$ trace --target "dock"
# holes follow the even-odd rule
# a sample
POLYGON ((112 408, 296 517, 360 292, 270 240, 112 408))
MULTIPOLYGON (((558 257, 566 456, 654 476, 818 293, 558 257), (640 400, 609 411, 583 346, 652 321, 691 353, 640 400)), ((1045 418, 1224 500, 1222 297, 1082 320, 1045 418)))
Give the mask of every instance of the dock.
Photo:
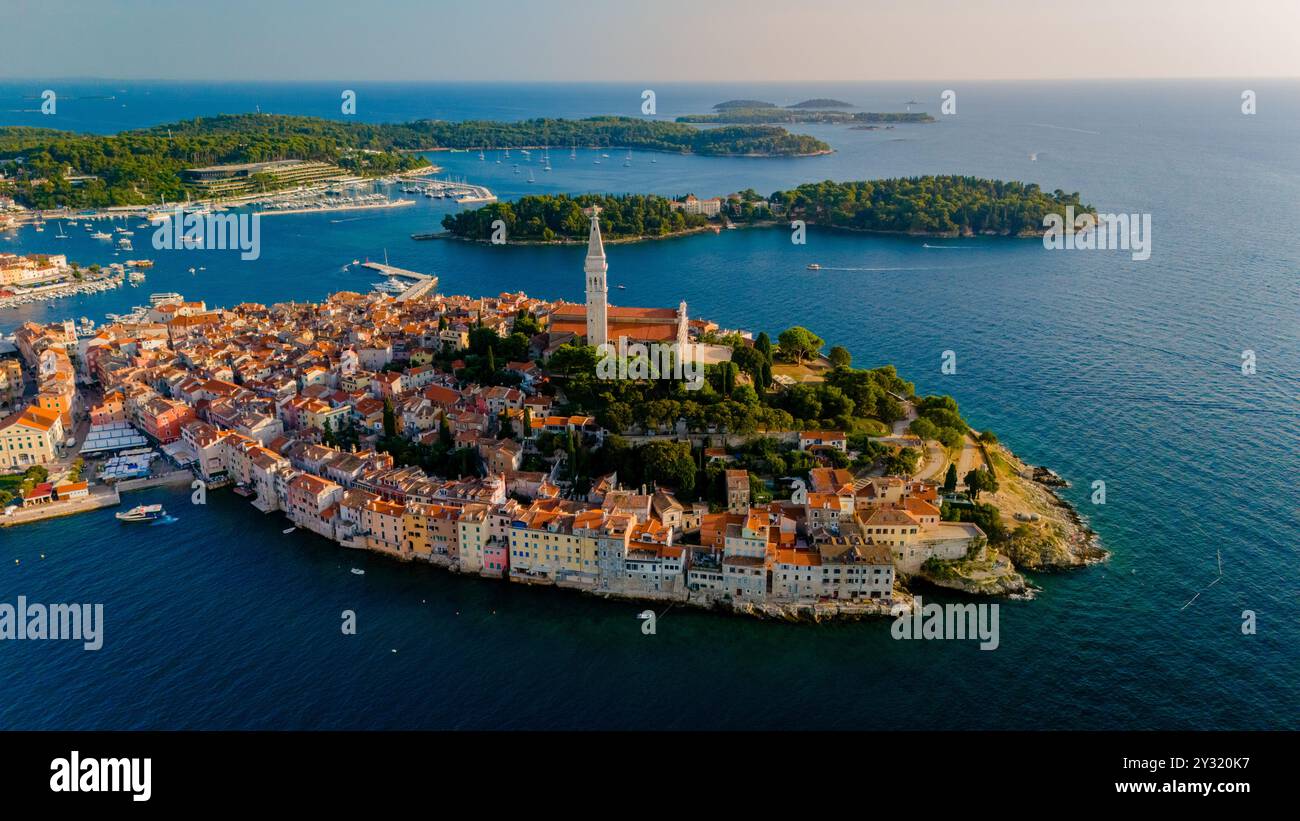
POLYGON ((438 282, 438 277, 400 268, 383 263, 367 261, 362 263, 360 267, 376 271, 386 276, 410 279, 414 280, 412 285, 396 297, 397 301, 403 302, 426 295, 436 289, 438 282))

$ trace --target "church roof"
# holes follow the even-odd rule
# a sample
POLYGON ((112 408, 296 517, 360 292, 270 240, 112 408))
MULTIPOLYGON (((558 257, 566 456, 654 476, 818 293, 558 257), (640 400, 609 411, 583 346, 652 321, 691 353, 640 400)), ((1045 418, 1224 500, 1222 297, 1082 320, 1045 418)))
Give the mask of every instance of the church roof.
MULTIPOLYGON (((608 306, 607 315, 610 320, 621 320, 634 322, 639 320, 670 321, 675 327, 677 320, 677 310, 672 308, 651 308, 620 306, 608 306)), ((580 304, 565 302, 557 303, 551 315, 551 327, 553 331, 556 320, 562 321, 574 318, 586 319, 586 307, 580 304)))

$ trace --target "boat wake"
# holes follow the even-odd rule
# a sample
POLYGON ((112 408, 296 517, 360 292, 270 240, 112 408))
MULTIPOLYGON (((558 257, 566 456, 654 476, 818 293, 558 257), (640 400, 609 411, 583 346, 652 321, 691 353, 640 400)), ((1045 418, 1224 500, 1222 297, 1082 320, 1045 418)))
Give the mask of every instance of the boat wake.
POLYGON ((974 248, 970 246, 935 245, 932 245, 927 243, 923 243, 922 247, 928 249, 964 250, 974 250, 974 248))
POLYGON ((162 518, 154 521, 149 526, 161 526, 174 524, 179 521, 179 519, 170 515, 166 515, 162 518))
POLYGON ((898 267, 845 267, 823 266, 819 269, 825 271, 868 272, 920 271, 933 270, 941 270, 940 266, 920 266, 898 267))
POLYGON ((1056 130, 1060 130, 1092 135, 1100 136, 1101 132, 1049 124, 1035 123, 1029 123, 1026 125, 1056 130))

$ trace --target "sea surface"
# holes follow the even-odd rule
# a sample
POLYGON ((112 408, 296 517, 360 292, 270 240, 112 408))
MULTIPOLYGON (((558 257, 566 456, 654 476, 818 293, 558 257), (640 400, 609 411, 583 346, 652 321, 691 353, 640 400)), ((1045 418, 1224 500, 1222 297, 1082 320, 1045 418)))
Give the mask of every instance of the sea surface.
MULTIPOLYGON (((701 158, 639 152, 554 149, 551 165, 466 152, 430 154, 449 174, 487 185, 504 199, 532 192, 649 192, 711 196, 751 187, 763 194, 805 182, 950 172, 1025 181, 1076 192, 1103 211, 1152 215, 1153 254, 1142 262, 1121 251, 1047 251, 1038 240, 880 237, 812 230, 801 246, 783 229, 744 230, 609 248, 611 301, 633 305, 688 305, 692 314, 771 335, 798 323, 849 349, 859 367, 892 363, 923 392, 952 393, 975 427, 990 429, 1028 462, 1050 465, 1074 484, 1065 492, 1114 554, 1106 565, 1034 577, 1036 600, 1000 602, 1000 647, 982 652, 974 641, 894 641, 887 621, 813 626, 766 623, 661 605, 656 636, 641 635, 640 605, 471 579, 349 551, 259 514, 225 491, 194 507, 183 488, 132 493, 129 503, 163 502, 176 523, 120 526, 107 510, 0 532, 0 601, 103 602, 105 647, 92 653, 71 642, 0 643, 0 728, 1170 728, 1205 729, 1300 728, 1300 240, 1292 218, 1300 193, 1300 83, 1257 84, 1258 114, 1240 113, 1241 83, 1009 83, 957 86, 957 113, 930 124, 860 132, 841 126, 793 126, 830 142, 833 155, 798 159, 701 158), (358 635, 341 634, 341 611, 357 612, 358 635), (939 372, 944 350, 957 353, 957 374, 939 372), (1257 372, 1242 374, 1243 351, 1254 351, 1257 372), (1105 504, 1091 503, 1096 480, 1105 482, 1105 504), (1256 633, 1243 634, 1245 611, 1254 612, 1256 633)), ((116 256, 81 227, 0 233, 0 251, 59 252, 82 264, 154 258, 145 285, 0 312, 0 332, 26 322, 123 312, 164 290, 220 305, 314 299, 379 280, 349 265, 366 258, 439 275, 444 293, 490 294, 521 289, 541 298, 581 298, 582 248, 497 247, 409 238, 438 228, 446 203, 422 199, 396 211, 265 216, 260 259, 246 263, 230 252, 154 251, 146 229, 136 230, 135 251, 116 256)), ((355 85, 360 120, 568 117, 639 113, 643 87, 656 90, 659 117, 699 112, 724 99, 749 96, 783 104, 828 95, 874 110, 938 110, 943 85, 654 85, 355 85)), ((218 85, 42 80, 0 82, 0 123, 104 133, 218 113, 256 110, 338 117, 339 86, 218 85), (56 116, 26 112, 45 87, 61 94, 56 116)))

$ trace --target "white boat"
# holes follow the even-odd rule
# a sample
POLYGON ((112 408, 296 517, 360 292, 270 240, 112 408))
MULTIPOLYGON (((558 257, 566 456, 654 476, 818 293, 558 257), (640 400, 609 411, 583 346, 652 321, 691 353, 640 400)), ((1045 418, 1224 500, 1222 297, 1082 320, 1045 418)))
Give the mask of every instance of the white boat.
POLYGON ((91 235, 93 239, 102 240, 112 240, 112 235, 106 232, 99 231, 101 232, 96 232, 91 235))
POLYGON ((163 518, 166 514, 161 505, 155 504, 153 505, 143 505, 137 506, 128 511, 115 514, 115 518, 120 521, 127 522, 133 522, 157 520, 163 518))
POLYGON ((351 568, 351 573, 357 575, 364 575, 365 571, 361 569, 357 568, 351 568))
POLYGON ((808 270, 820 270, 822 266, 817 263, 810 263, 807 267, 808 270))
POLYGON ((283 530, 282 529, 282 533, 286 535, 291 534, 296 531, 297 527, 290 527, 283 530))

